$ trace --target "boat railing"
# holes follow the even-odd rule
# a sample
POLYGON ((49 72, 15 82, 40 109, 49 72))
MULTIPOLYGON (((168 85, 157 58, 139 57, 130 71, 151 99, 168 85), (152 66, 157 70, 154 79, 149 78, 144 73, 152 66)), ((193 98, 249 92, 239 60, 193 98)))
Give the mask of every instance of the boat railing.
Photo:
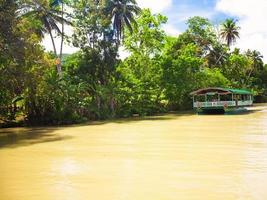
POLYGON ((199 101, 194 102, 194 108, 200 108, 217 107, 226 107, 243 106, 249 106, 253 104, 252 100, 249 100, 245 101, 219 101, 203 102, 197 102, 199 101))

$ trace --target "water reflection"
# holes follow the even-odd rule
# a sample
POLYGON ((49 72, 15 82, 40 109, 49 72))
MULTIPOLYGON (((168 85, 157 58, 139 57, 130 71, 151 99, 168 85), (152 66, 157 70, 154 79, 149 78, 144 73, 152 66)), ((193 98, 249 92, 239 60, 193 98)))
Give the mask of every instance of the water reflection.
POLYGON ((54 195, 55 196, 51 198, 61 199, 62 198, 67 200, 80 199, 79 189, 78 191, 77 183, 74 182, 75 177, 79 177, 83 172, 83 166, 77 161, 74 158, 66 157, 61 158, 63 159, 59 158, 54 160, 51 165, 51 171, 49 175, 50 179, 53 180, 50 190, 53 191, 54 195))
POLYGON ((10 128, 0 129, 0 148, 4 148, 9 147, 13 148, 23 146, 31 145, 41 143, 58 141, 73 138, 70 136, 65 136, 58 134, 54 134, 53 132, 58 129, 54 128, 51 128, 44 127, 40 128, 10 128))

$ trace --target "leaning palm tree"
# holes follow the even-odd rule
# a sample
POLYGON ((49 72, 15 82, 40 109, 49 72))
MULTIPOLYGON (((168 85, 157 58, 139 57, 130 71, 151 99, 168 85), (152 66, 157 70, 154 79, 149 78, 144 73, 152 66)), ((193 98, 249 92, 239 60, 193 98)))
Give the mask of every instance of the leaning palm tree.
POLYGON ((133 32, 133 28, 132 24, 136 25, 136 21, 135 20, 134 15, 137 15, 141 10, 138 6, 135 0, 111 0, 109 3, 108 7, 108 11, 112 19, 113 27, 115 34, 116 37, 118 41, 122 38, 124 30, 124 26, 125 28, 126 26, 131 33, 133 32))
POLYGON ((222 66, 227 60, 228 55, 227 52, 227 48, 223 45, 219 43, 218 43, 210 47, 209 48, 209 52, 205 57, 205 58, 207 61, 209 67, 214 66, 222 66))
POLYGON ((228 47, 229 47, 236 42, 236 39, 239 38, 239 33, 240 27, 236 25, 236 20, 232 19, 226 19, 226 21, 222 24, 222 28, 220 32, 220 36, 226 41, 228 47))
POLYGON ((62 49, 62 45, 61 43, 60 57, 58 57, 58 56, 52 31, 55 31, 57 34, 62 35, 62 42, 63 44, 64 25, 60 31, 58 24, 70 24, 70 22, 64 18, 64 11, 62 10, 57 9, 54 5, 49 3, 49 1, 35 0, 33 1, 28 1, 21 10, 23 10, 24 13, 23 13, 22 17, 31 17, 40 21, 41 25, 39 29, 37 29, 37 33, 40 37, 44 38, 44 37, 47 32, 50 36, 53 47, 54 53, 58 60, 57 63, 57 71, 60 76, 62 72, 61 65, 62 49))
MULTIPOLYGON (((64 20, 61 21, 61 42, 60 47, 59 60, 58 65, 61 67, 59 67, 61 70, 62 60, 63 50, 64 34, 64 21, 65 20, 64 15, 65 11, 64 13, 64 4, 63 0, 52 0, 54 1, 50 4, 52 8, 53 7, 59 7, 60 5, 61 9, 61 18, 64 19, 64 20)), ((70 22, 67 23, 70 24, 70 22)))

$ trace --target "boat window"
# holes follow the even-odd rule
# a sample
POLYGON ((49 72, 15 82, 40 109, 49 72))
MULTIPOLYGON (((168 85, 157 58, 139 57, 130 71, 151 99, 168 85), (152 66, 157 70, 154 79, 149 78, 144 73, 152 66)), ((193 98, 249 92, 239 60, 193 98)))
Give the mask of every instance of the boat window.
POLYGON ((197 95, 199 96, 195 96, 195 102, 205 102, 205 96, 203 95, 197 95))
POLYGON ((242 101, 246 101, 249 100, 249 95, 242 95, 241 97, 242 101))
POLYGON ((220 95, 220 101, 232 101, 232 94, 227 94, 225 95, 220 95))
POLYGON ((249 101, 251 96, 252 95, 244 95, 245 97, 244 101, 249 101))
POLYGON ((234 100, 238 101, 241 100, 241 95, 237 94, 234 95, 234 100))
POLYGON ((207 102, 213 102, 218 101, 218 95, 216 94, 214 95, 207 95, 207 102))

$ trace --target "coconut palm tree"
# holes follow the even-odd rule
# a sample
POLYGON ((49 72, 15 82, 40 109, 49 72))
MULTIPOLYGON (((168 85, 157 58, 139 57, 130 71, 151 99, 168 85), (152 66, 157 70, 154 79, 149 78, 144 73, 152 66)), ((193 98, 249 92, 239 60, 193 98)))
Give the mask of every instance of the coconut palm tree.
MULTIPOLYGON (((59 60, 58 64, 61 71, 62 60, 63 50, 64 34, 64 24, 65 24, 63 20, 61 22, 61 42, 60 47, 59 60)), ((51 2, 51 7, 59 7, 60 5, 61 9, 61 18, 64 19, 65 19, 64 16, 64 4, 63 0, 53 0, 52 4, 51 2)), ((70 22, 67 23, 70 24, 70 22)))
POLYGON ((246 55, 246 56, 250 58, 252 62, 251 70, 249 72, 248 77, 250 77, 253 71, 258 71, 263 69, 264 63, 262 59, 263 59, 263 57, 260 53, 260 52, 255 50, 251 51, 252 50, 247 50, 246 55))
POLYGON ((246 53, 247 56, 252 59, 253 63, 253 66, 258 69, 260 69, 263 65, 263 57, 259 51, 255 50, 251 51, 252 50, 248 50, 246 53))
POLYGON ((209 67, 214 66, 222 66, 226 61, 228 56, 227 52, 227 48, 223 45, 219 43, 218 43, 209 48, 209 52, 205 57, 207 61, 209 67))
POLYGON ((236 20, 232 19, 226 19, 224 23, 222 25, 221 32, 220 30, 220 35, 226 42, 228 47, 229 47, 236 42, 236 39, 239 38, 239 33, 240 27, 236 25, 236 20))
POLYGON ((118 41, 122 38, 124 30, 124 27, 127 27, 130 32, 132 32, 133 28, 132 24, 136 25, 136 22, 133 15, 137 15, 141 10, 138 6, 135 0, 111 0, 109 3, 108 8, 108 12, 110 16, 112 19, 113 27, 115 34, 116 37, 118 41))
MULTIPOLYGON (((40 21, 41 25, 37 32, 42 38, 44 37, 47 32, 50 36, 55 56, 58 58, 57 65, 57 69, 59 76, 62 72, 61 67, 62 47, 63 43, 64 27, 64 23, 67 24, 71 24, 69 21, 64 18, 64 14, 68 13, 64 13, 63 6, 61 10, 57 9, 55 6, 56 1, 55 1, 51 4, 47 1, 37 0, 33 0, 35 1, 31 1, 27 2, 22 9, 24 13, 23 13, 22 17, 31 17, 40 21), (58 56, 52 31, 54 31, 58 34, 62 36, 61 46, 60 53, 60 57, 58 57, 58 56), (58 25, 58 24, 62 24, 62 28, 60 29, 58 25)), ((62 4, 63 5, 63 1, 62 4)))

